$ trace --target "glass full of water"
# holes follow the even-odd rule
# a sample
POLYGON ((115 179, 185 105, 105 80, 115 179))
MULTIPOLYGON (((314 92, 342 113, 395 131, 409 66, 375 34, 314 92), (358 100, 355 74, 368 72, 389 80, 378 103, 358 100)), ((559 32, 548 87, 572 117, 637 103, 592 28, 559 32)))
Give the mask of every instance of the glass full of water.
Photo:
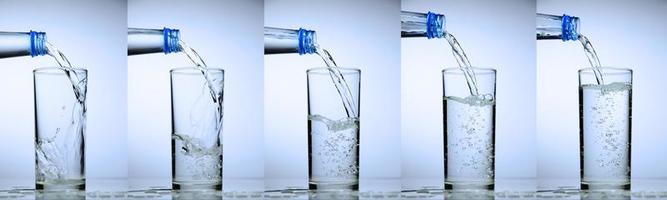
POLYGON ((494 186, 495 128, 495 87, 496 71, 491 68, 469 68, 474 72, 477 83, 478 95, 473 95, 469 90, 465 72, 458 68, 450 68, 442 70, 444 95, 443 99, 445 162, 445 189, 467 189, 492 190, 494 186))
POLYGON ((320 190, 357 190, 359 175, 359 106, 360 69, 334 68, 339 72, 351 95, 351 99, 356 107, 356 112, 347 112, 344 100, 348 100, 336 86, 332 81, 331 68, 316 68, 307 70, 308 112, 309 176, 309 188, 320 190), (349 116, 349 113, 354 113, 354 116, 349 116))
POLYGON ((580 137, 580 156, 581 188, 593 190, 602 189, 630 189, 631 122, 632 86, 632 69, 601 67, 599 69, 605 79, 605 84, 601 85, 597 83, 593 68, 579 69, 580 137))
POLYGON ((222 128, 223 84, 224 70, 217 68, 205 68, 211 85, 204 77, 201 70, 193 67, 171 69, 172 137, 172 187, 176 190, 222 190, 222 128))
POLYGON ((86 104, 85 99, 87 83, 87 70, 74 68, 66 71, 61 68, 51 67, 33 70, 34 83, 35 128, 36 172, 36 190, 52 191, 85 190, 85 170, 84 165, 85 143, 86 104), (76 76, 80 79, 76 86, 80 91, 76 92, 68 76, 76 76))

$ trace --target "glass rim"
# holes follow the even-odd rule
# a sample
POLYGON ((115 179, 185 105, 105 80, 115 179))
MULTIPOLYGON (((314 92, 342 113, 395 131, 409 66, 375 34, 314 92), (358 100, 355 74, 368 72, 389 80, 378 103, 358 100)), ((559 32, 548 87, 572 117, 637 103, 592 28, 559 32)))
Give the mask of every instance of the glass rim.
MULTIPOLYGON (((311 68, 306 70, 306 73, 309 74, 329 74, 329 68, 327 67, 318 67, 314 68, 311 68)), ((361 72, 361 70, 357 68, 351 68, 337 67, 341 72, 343 74, 360 74, 361 72)))
MULTIPOLYGON (((60 74, 64 73, 63 69, 60 67, 41 67, 33 70, 33 73, 36 74, 60 74)), ((88 70, 83 68, 72 68, 75 72, 80 73, 86 73, 87 75, 88 70)))
MULTIPOLYGON (((472 67, 471 67, 476 75, 481 75, 496 74, 497 72, 497 70, 493 68, 472 67)), ((451 68, 446 68, 441 71, 444 74, 463 74, 463 73, 459 67, 449 67, 451 68)))
MULTIPOLYGON (((632 75, 633 71, 633 70, 629 68, 613 67, 600 67, 601 71, 602 74, 611 75, 621 75, 628 74, 632 75)), ((594 74, 593 69, 592 67, 588 67, 580 69, 578 71, 579 74, 584 74, 588 75, 590 74, 594 74)))
MULTIPOLYGON (((178 67, 170 70, 170 74, 181 74, 190 75, 194 74, 201 75, 201 72, 198 68, 194 67, 178 67)), ((224 74, 224 69, 220 68, 219 68, 212 67, 214 68, 208 67, 207 66, 206 71, 214 72, 215 73, 219 72, 223 74, 224 74)))

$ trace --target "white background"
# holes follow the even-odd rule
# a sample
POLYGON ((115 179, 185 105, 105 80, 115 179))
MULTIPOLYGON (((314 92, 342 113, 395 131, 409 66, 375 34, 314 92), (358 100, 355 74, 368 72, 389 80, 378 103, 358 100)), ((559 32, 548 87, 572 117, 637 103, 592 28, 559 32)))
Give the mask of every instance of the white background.
MULTIPOLYGON (((468 56, 472 65, 478 67, 493 68, 497 70, 496 87, 496 153, 495 162, 496 178, 532 178, 536 176, 535 139, 535 77, 534 2, 521 0, 505 1, 429 1, 406 0, 402 2, 402 10, 425 13, 429 11, 445 15, 446 21, 445 29, 456 37, 468 56)), ((442 68, 459 67, 451 52, 451 48, 445 39, 403 38, 401 42, 402 86, 401 94, 402 116, 402 150, 404 187, 418 187, 420 183, 409 182, 413 179, 440 179, 437 186, 441 186, 444 176, 444 166, 442 88, 442 68)))
MULTIPOLYGON (((652 178, 667 177, 667 145, 667 128, 665 124, 667 105, 663 101, 667 96, 666 84, 667 64, 667 25, 667 2, 658 0, 646 1, 552 1, 538 0, 537 11, 541 13, 560 15, 565 14, 580 17, 580 32, 591 40, 603 65, 633 69, 632 126, 632 178, 652 178)), ((590 67, 579 41, 537 41, 538 91, 538 117, 539 175, 542 179, 565 178, 576 180, 571 185, 578 185, 579 172, 578 113, 578 69, 590 67)))
MULTIPOLYGON (((361 187, 364 187, 363 178, 400 178, 400 50, 400 34, 399 1, 351 1, 309 1, 273 0, 265 2, 265 26, 296 29, 301 27, 316 31, 319 44, 331 52, 337 63, 341 67, 361 69, 360 124, 360 167, 361 187)), ((305 186, 308 175, 306 69, 325 66, 321 59, 316 55, 281 54, 265 56, 265 164, 266 179, 302 179, 292 186, 305 186)), ((277 186, 267 182, 267 188, 282 187, 279 182, 277 186)))
MULTIPOLYGON (((263 53, 262 0, 240 1, 145 1, 137 0, 128 2, 128 27, 153 28, 160 29, 164 27, 180 29, 181 38, 201 55, 209 67, 221 68, 225 69, 223 132, 223 178, 262 178, 264 173, 263 152, 263 72, 263 53)), ((194 67, 183 53, 168 54, 156 53, 155 54, 130 56, 128 60, 129 154, 129 176, 133 187, 142 187, 141 182, 132 182, 150 179, 165 179, 158 184, 165 186, 171 185, 171 119, 169 70, 178 67, 194 67)))
MULTIPOLYGON (((126 1, 88 1, 82 0, 61 2, 45 1, 0 1, 0 31, 11 31, 26 32, 32 30, 46 32, 48 40, 66 54, 74 67, 88 69, 87 111, 85 170, 88 179, 103 178, 125 178, 127 174, 126 118, 127 114, 126 93, 127 80, 126 67, 126 1)), ((0 135, 0 179, 27 179, 30 186, 34 185, 35 162, 34 133, 33 77, 32 70, 41 67, 57 67, 55 60, 49 56, 34 57, 25 56, 0 60, 0 135)))

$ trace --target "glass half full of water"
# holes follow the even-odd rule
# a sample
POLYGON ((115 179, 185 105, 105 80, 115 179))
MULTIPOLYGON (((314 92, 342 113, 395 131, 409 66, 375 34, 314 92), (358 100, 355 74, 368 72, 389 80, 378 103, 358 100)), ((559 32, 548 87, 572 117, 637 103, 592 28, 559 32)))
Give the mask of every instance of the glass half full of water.
POLYGON ((334 82, 334 78, 330 70, 338 70, 343 80, 343 84, 347 84, 353 105, 358 105, 353 109, 359 110, 360 82, 360 69, 334 68, 316 68, 307 70, 308 114, 309 188, 322 191, 329 190, 358 190, 359 178, 359 112, 347 112, 345 104, 346 96, 340 94, 346 91, 339 91, 334 82), (349 116, 349 113, 354 113, 354 116, 349 116))
POLYGON ((587 68, 579 70, 579 102, 580 160, 581 188, 593 190, 619 189, 630 190, 631 125, 632 85, 632 70, 620 68, 600 67, 600 71, 605 81, 602 86, 597 83, 593 69, 587 68))
POLYGON ((460 68, 450 68, 442 70, 443 82, 443 98, 445 174, 445 189, 458 190, 494 190, 495 127, 495 95, 496 73, 494 69, 472 67, 477 85, 478 95, 472 95, 469 89, 465 74, 460 68))
POLYGON ((85 169, 84 160, 85 150, 86 104, 85 98, 87 83, 87 69, 73 69, 66 71, 61 68, 51 67, 33 70, 34 82, 34 95, 35 117, 36 189, 47 191, 85 190, 85 169), (69 76, 77 76, 79 81, 76 88, 81 91, 77 92, 70 81, 69 76), (77 95, 83 95, 79 99, 77 95))
POLYGON ((171 81, 172 129, 172 143, 171 147, 172 159, 172 187, 176 190, 222 190, 222 132, 223 100, 223 86, 224 70, 217 68, 205 68, 211 83, 210 87, 201 70, 194 67, 184 67, 170 70, 171 81))

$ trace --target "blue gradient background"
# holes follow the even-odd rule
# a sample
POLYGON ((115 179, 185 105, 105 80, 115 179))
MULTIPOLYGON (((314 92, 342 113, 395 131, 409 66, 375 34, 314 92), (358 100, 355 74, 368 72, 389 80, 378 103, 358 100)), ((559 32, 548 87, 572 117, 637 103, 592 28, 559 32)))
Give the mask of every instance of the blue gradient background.
MULTIPOLYGON (((589 38, 597 51, 602 65, 629 68, 633 70, 632 136, 632 178, 667 178, 667 128, 665 124, 667 105, 663 101, 667 96, 667 77, 667 22, 667 1, 656 0, 638 1, 577 1, 573 0, 561 1, 537 0, 537 12, 560 15, 565 13, 580 17, 580 32, 589 38)), ((578 80, 577 69, 590 67, 580 42, 576 41, 537 41, 537 90, 538 170, 539 176, 542 180, 541 187, 548 187, 553 184, 548 179, 574 179, 563 184, 578 186, 579 170, 578 115, 578 80)))
MULTIPOLYGON (((0 31, 26 31, 33 30, 46 32, 48 40, 66 54, 73 66, 88 69, 88 74, 86 144, 86 175, 88 179, 103 178, 125 178, 127 174, 127 123, 126 119, 127 111, 126 35, 126 2, 109 0, 93 1, 78 0, 72 1, 56 1, 36 0, 34 1, 0 1, 0 31)), ((0 139, 0 180, 13 179, 27 180, 26 186, 34 186, 34 154, 34 116, 32 70, 39 67, 53 67, 57 65, 53 58, 46 56, 32 58, 28 56, 0 60, 0 139)))

